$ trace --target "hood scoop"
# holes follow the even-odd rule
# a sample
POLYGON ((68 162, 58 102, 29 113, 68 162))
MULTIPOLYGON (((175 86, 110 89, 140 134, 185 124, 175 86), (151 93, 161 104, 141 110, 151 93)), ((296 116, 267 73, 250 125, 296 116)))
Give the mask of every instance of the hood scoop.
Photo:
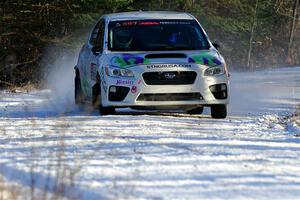
POLYGON ((180 53, 156 53, 152 54, 148 54, 144 57, 147 59, 155 59, 170 58, 186 58, 188 57, 184 54, 180 53))

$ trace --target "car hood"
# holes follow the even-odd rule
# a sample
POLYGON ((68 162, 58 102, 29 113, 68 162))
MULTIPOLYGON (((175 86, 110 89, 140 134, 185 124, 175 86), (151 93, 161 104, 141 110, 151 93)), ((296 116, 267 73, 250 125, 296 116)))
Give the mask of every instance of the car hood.
POLYGON ((138 65, 156 64, 160 63, 162 64, 169 63, 167 64, 173 63, 177 64, 178 63, 182 63, 197 64, 204 65, 210 67, 221 65, 224 61, 223 57, 216 51, 206 50, 197 51, 165 52, 152 52, 122 53, 109 53, 107 57, 109 64, 115 67, 126 68, 132 67, 138 65))

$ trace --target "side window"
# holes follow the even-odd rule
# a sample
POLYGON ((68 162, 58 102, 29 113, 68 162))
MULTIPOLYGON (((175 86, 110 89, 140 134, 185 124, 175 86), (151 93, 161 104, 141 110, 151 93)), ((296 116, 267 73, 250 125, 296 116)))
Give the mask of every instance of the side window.
POLYGON ((89 41, 92 46, 95 46, 97 37, 99 31, 100 23, 102 22, 98 22, 93 30, 92 34, 91 35, 90 41, 89 41))
POLYGON ((94 46, 99 48, 100 51, 102 51, 103 47, 104 37, 105 25, 104 21, 101 21, 99 24, 99 29, 96 39, 95 44, 94 46))
POLYGON ((103 20, 102 20, 98 22, 95 27, 92 33, 90 40, 90 44, 94 47, 96 47, 102 50, 103 46, 104 34, 105 28, 105 24, 103 20))

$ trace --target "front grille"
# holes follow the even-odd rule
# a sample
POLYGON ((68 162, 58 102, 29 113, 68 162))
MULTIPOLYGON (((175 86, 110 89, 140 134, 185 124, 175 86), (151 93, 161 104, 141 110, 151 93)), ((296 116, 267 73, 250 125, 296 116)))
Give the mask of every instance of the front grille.
POLYGON ((200 93, 154 93, 152 94, 140 94, 137 100, 138 101, 188 101, 199 100, 203 100, 203 98, 200 93))
POLYGON ((193 84, 196 78, 197 74, 196 72, 192 71, 172 71, 168 72, 147 72, 143 74, 143 78, 146 84, 151 85, 182 85, 193 84), (170 77, 168 77, 168 75, 173 75, 170 77))

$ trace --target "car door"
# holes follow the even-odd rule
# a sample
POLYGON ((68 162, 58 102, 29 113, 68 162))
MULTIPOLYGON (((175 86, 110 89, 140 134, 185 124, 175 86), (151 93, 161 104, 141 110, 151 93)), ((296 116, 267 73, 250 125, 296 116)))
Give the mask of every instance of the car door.
POLYGON ((89 86, 87 91, 88 97, 92 97, 92 88, 93 86, 96 82, 97 68, 98 70, 99 62, 98 64, 99 59, 102 55, 103 47, 104 35, 105 25, 104 20, 100 20, 96 25, 91 35, 91 37, 89 43, 89 55, 88 57, 86 74, 88 78, 88 82, 89 86))

